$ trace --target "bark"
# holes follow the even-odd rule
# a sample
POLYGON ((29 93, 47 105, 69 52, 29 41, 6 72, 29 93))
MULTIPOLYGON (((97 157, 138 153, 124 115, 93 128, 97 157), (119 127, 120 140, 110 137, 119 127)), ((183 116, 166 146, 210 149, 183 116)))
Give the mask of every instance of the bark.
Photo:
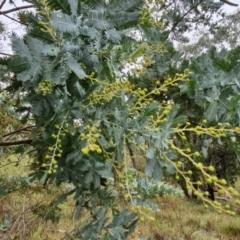
POLYGON ((0 146, 11 146, 16 145, 27 144, 31 144, 33 140, 34 139, 24 139, 26 140, 12 141, 0 142, 0 146))

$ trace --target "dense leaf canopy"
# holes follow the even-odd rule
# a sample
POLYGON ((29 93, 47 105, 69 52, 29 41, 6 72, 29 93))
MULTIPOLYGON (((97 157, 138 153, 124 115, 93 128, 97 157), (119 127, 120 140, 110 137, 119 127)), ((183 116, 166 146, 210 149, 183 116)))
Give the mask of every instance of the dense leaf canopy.
MULTIPOLYGON (((0 106, 7 107, 13 103, 19 114, 20 122, 13 131, 33 129, 26 142, 31 144, 32 168, 31 180, 40 180, 45 186, 54 180, 58 186, 67 182, 73 184, 73 190, 57 199, 56 205, 69 195, 74 193, 77 203, 77 217, 81 216, 83 207, 91 212, 93 218, 74 233, 80 239, 97 239, 104 236, 108 239, 126 239, 134 229, 138 221, 135 212, 145 213, 137 207, 132 214, 126 211, 118 212, 113 203, 114 198, 110 183, 105 181, 114 179, 115 186, 124 183, 127 193, 124 198, 134 204, 133 197, 128 191, 131 178, 129 174, 130 159, 134 162, 133 150, 145 157, 145 174, 160 181, 165 175, 173 175, 185 189, 190 190, 207 205, 212 205, 220 212, 224 212, 234 215, 234 210, 225 209, 218 201, 213 202, 207 198, 208 193, 203 193, 199 187, 205 184, 213 186, 223 195, 235 197, 238 205, 238 192, 227 184, 236 180, 228 175, 238 175, 239 137, 240 131, 239 86, 239 47, 230 51, 224 50, 219 52, 213 47, 207 53, 184 61, 182 53, 175 50, 171 38, 180 41, 184 32, 191 30, 197 24, 203 24, 214 27, 211 21, 212 14, 217 13, 224 2, 206 1, 172 1, 156 1, 154 6, 141 0, 110 1, 104 0, 85 0, 81 1, 67 0, 28 0, 35 7, 36 13, 25 13, 28 26, 27 32, 22 39, 13 33, 11 38, 12 42, 13 56, 1 59, 1 77, 7 87, 4 95, 0 98, 0 106), (221 150, 226 155, 224 149, 227 145, 231 156, 231 170, 223 169, 222 157, 215 154, 221 150), (2 104, 1 98, 14 97, 8 105, 2 104), (113 209, 111 221, 107 220, 109 208, 113 209), (125 66, 133 66, 130 71, 124 71, 125 66), (100 186, 104 179, 104 186, 100 186)), ((4 139, 8 133, 4 132, 0 146, 8 145, 4 139)), ((1 121, 1 134, 6 126, 1 121)))

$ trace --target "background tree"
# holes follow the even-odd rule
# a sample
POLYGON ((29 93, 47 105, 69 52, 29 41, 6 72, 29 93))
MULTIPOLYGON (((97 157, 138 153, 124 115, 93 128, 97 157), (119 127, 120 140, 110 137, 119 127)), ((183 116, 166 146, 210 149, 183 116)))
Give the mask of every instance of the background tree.
MULTIPOLYGON (((215 25, 214 30, 210 29, 203 28, 198 31, 197 38, 188 43, 184 43, 178 44, 179 51, 183 51, 186 57, 192 56, 198 56, 212 48, 216 47, 218 51, 225 48, 230 49, 234 49, 238 47, 239 43, 239 9, 233 13, 228 15, 227 16, 219 20, 217 24, 215 25)), ((192 34, 195 36, 197 35, 192 34)))

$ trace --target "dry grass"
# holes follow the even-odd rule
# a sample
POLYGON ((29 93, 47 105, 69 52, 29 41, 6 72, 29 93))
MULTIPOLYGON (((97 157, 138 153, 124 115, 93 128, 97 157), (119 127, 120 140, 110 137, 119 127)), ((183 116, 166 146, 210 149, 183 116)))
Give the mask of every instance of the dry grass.
POLYGON ((154 213, 155 223, 149 222, 140 223, 133 235, 132 233, 131 239, 137 239, 141 236, 153 237, 153 239, 158 240, 170 239, 185 240, 240 240, 240 216, 233 217, 225 215, 221 215, 212 210, 205 210, 202 205, 196 201, 188 200, 184 198, 168 197, 158 198, 157 201, 161 209, 159 213, 154 213))
MULTIPOLYGON (((129 239, 136 240, 142 236, 151 237, 156 240, 240 240, 240 208, 236 210, 237 216, 235 217, 217 214, 214 210, 205 210, 202 204, 198 201, 188 200, 184 198, 170 197, 156 198, 156 203, 160 206, 160 211, 152 215, 157 219, 153 222, 146 221, 140 223, 129 239)), ((53 185, 49 190, 43 190, 40 188, 32 189, 21 192, 12 193, 6 197, 0 199, 0 226, 6 216, 11 216, 13 220, 10 231, 9 239, 26 240, 59 240, 64 239, 65 232, 70 232, 74 227, 78 223, 74 222, 75 202, 71 199, 66 203, 60 205, 61 213, 61 220, 56 225, 49 220, 45 221, 40 217, 33 213, 32 209, 37 203, 46 204, 52 201, 63 189, 55 188, 53 185)), ((26 172, 26 168, 12 165, 8 166, 0 169, 0 176, 17 175, 22 172, 26 172)), ((240 180, 235 187, 240 191, 240 180)), ((0 240, 3 236, 3 232, 0 231, 0 240)), ((28 160, 27 158, 24 160, 27 165, 28 160)), ((45 209, 44 213, 47 214, 45 209)))

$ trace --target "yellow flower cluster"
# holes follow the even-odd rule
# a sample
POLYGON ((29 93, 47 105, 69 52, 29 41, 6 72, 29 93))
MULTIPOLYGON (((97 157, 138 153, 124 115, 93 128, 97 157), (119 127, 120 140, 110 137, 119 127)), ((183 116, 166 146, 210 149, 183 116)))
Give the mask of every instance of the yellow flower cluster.
POLYGON ((43 32, 49 33, 52 37, 53 39, 58 40, 56 30, 52 27, 50 23, 51 19, 51 15, 52 13, 51 8, 45 0, 41 0, 40 2, 41 8, 42 9, 38 11, 38 14, 45 18, 43 21, 39 21, 38 24, 42 27, 39 29, 43 32))
POLYGON ((56 143, 51 146, 49 146, 47 150, 48 150, 46 155, 45 156, 45 160, 46 162, 42 164, 42 167, 47 167, 48 171, 48 174, 56 173, 58 166, 58 162, 60 158, 61 158, 63 153, 62 146, 62 140, 61 138, 66 136, 66 134, 68 131, 69 130, 64 130, 64 126, 65 118, 64 121, 60 124, 62 125, 56 124, 54 126, 57 131, 57 133, 56 134, 52 134, 51 137, 57 141, 54 142, 56 143))
POLYGON ((40 83, 39 84, 38 89, 35 90, 36 93, 40 94, 40 93, 44 96, 48 95, 52 93, 53 87, 56 85, 50 80, 45 80, 40 83))
POLYGON ((98 139, 100 136, 101 131, 99 128, 99 124, 96 124, 92 126, 88 125, 84 127, 84 130, 88 132, 86 133, 81 133, 80 138, 83 142, 83 140, 87 140, 87 144, 86 147, 82 148, 81 152, 85 155, 89 154, 89 152, 95 152, 99 154, 103 153, 102 152, 102 149, 100 145, 97 143, 98 139))
MULTIPOLYGON (((196 186, 206 186, 206 184, 210 184, 217 190, 219 195, 230 196, 235 198, 240 196, 238 191, 232 187, 228 187, 228 182, 224 179, 219 179, 215 174, 215 167, 210 165, 211 166, 206 166, 201 162, 196 162, 201 156, 200 152, 197 151, 193 152, 190 148, 184 149, 180 148, 171 142, 169 142, 171 149, 176 151, 179 155, 183 157, 191 163, 195 168, 198 172, 199 176, 199 180, 192 181, 190 177, 194 174, 192 171, 185 168, 184 162, 180 161, 175 162, 170 159, 165 155, 165 160, 171 162, 175 168, 177 173, 175 178, 180 181, 180 177, 186 181, 188 191, 193 191, 193 194, 203 201, 206 208, 210 206, 214 207, 219 213, 226 213, 231 215, 235 215, 235 212, 231 209, 232 207, 228 205, 224 207, 220 202, 216 201, 213 202, 208 198, 209 194, 207 191, 203 193, 200 189, 196 189, 196 186)), ((240 205, 240 200, 236 199, 235 204, 240 205)), ((223 132, 229 130, 227 129, 223 130, 223 132)), ((213 135, 218 136, 218 133, 213 135)), ((206 133, 204 129, 203 134, 206 133)), ((209 133, 210 136, 213 133, 209 133)), ((220 129, 216 129, 216 131, 220 129)), ((220 125, 223 126, 223 124, 220 125)))
POLYGON ((133 85, 131 84, 127 81, 123 81, 111 83, 104 81, 99 88, 94 93, 90 95, 90 99, 91 105, 98 104, 104 104, 106 101, 107 103, 109 102, 114 98, 118 96, 121 91, 123 91, 126 93, 131 94, 133 90, 133 85))

